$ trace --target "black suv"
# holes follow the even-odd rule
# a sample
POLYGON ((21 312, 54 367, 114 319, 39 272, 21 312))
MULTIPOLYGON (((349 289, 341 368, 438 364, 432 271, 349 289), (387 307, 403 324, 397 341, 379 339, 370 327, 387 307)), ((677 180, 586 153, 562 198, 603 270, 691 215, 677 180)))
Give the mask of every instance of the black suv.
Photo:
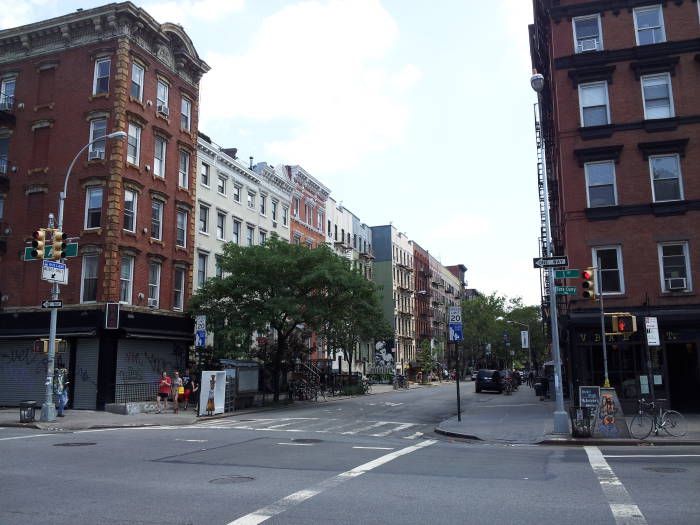
POLYGON ((477 374, 475 386, 475 392, 479 393, 482 390, 489 390, 498 391, 500 394, 503 390, 503 385, 501 380, 501 376, 497 370, 481 369, 477 374))

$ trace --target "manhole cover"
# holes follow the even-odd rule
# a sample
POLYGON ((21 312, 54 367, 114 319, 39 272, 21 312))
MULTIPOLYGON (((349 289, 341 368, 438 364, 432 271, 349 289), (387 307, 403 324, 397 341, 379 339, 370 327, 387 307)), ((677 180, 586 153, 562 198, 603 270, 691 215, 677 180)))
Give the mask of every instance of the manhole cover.
POLYGON ((663 473, 679 473, 686 472, 689 470, 684 468, 662 467, 646 467, 648 468, 644 468, 644 470, 663 473))
POLYGON ((96 445, 96 443, 94 442, 69 442, 65 443, 60 443, 52 445, 54 446, 61 446, 70 447, 87 446, 96 445))
POLYGON ((293 439, 292 442, 299 443, 319 443, 323 441, 324 440, 319 439, 307 438, 301 438, 299 439, 293 439))
POLYGON ((232 475, 231 476, 227 476, 220 478, 216 478, 209 481, 209 483, 214 484, 231 484, 249 482, 254 480, 254 477, 232 475))

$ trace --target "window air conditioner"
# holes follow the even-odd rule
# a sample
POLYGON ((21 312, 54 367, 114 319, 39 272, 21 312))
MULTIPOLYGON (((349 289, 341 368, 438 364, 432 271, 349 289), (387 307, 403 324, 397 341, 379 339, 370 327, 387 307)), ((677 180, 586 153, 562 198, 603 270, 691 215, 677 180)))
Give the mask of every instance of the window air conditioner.
POLYGON ((158 306, 158 300, 155 298, 149 298, 148 301, 148 307, 154 307, 154 308, 158 306))
POLYGON ((100 160, 104 159, 104 151, 102 150, 96 150, 89 151, 88 160, 100 160))
POLYGON ((160 113, 165 116, 169 116, 169 110, 167 106, 163 105, 158 105, 157 108, 157 112, 160 113))
POLYGON ((595 38, 591 39, 580 40, 578 44, 580 52, 595 51, 598 49, 598 40, 595 38))
POLYGON ((687 283, 686 278, 670 278, 666 279, 667 289, 670 290, 683 290, 687 288, 687 283))

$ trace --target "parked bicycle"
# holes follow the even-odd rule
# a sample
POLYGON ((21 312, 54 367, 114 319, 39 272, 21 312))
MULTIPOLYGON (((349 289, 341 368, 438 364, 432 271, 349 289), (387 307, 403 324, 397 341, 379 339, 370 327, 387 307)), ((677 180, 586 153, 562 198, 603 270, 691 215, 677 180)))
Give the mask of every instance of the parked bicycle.
POLYGON ((372 382, 367 379, 363 379, 362 384, 363 394, 367 394, 371 393, 372 387, 372 382))
POLYGON ((674 410, 663 409, 661 404, 667 400, 662 399, 648 402, 643 398, 638 401, 639 407, 638 412, 633 418, 630 425, 630 433, 634 438, 642 440, 649 436, 653 431, 656 436, 661 429, 673 437, 681 437, 687 434, 687 423, 683 415, 674 410))
POLYGON ((408 379, 403 375, 397 375, 394 377, 393 386, 394 390, 399 389, 408 389, 409 387, 408 379))

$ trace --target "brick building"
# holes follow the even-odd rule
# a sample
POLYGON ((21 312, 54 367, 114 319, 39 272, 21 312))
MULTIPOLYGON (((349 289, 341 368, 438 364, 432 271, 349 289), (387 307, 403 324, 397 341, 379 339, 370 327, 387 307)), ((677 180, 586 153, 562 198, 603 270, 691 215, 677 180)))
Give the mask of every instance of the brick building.
MULTIPOLYGON (((571 269, 601 265, 602 279, 596 291, 603 296, 605 312, 629 312, 638 317, 639 330, 630 336, 606 336, 609 377, 626 410, 636 406, 636 398, 650 395, 648 374, 652 375, 655 396, 670 399, 672 406, 683 409, 700 406, 700 303, 696 288, 700 283, 700 51, 700 4, 693 1, 591 0, 533 0, 535 24, 530 27, 532 65, 546 78, 539 100, 543 170, 549 181, 555 254, 568 255, 571 269), (645 349, 644 316, 657 317, 662 344, 645 349)), ((565 385, 572 396, 579 385, 602 384, 604 367, 598 302, 580 296, 580 282, 567 282, 579 286, 579 295, 560 299, 560 324, 565 362, 565 385)))
POLYGON ((415 328, 416 344, 419 349, 423 340, 429 340, 433 344, 432 316, 431 299, 430 272, 430 257, 427 251, 422 248, 416 241, 410 241, 413 248, 414 282, 415 284, 415 328))
POLYGON ((32 340, 48 335, 49 315, 37 306, 51 295, 48 282, 40 280, 40 263, 21 258, 33 231, 47 224, 48 213, 55 213, 71 159, 90 141, 91 145, 78 157, 68 181, 63 230, 79 242, 79 256, 65 260, 70 271, 67 285, 60 287, 64 306, 58 314, 58 336, 68 341, 68 351, 57 356, 58 364, 68 367, 73 408, 98 408, 123 396, 127 390, 153 381, 162 369, 182 368, 192 338, 191 322, 184 312, 191 291, 194 238, 194 216, 199 80, 208 69, 179 25, 159 23, 130 2, 112 4, 0 32, 0 76, 3 92, 0 117, 0 153, 3 158, 0 189, 3 206, 0 276, 0 375, 4 386, 0 394, 0 405, 15 404, 22 399, 41 399, 46 368, 46 356, 32 353, 32 340), (105 303, 119 303, 120 317, 118 329, 105 329, 105 303), (104 137, 115 131, 128 132, 126 142, 104 137))

